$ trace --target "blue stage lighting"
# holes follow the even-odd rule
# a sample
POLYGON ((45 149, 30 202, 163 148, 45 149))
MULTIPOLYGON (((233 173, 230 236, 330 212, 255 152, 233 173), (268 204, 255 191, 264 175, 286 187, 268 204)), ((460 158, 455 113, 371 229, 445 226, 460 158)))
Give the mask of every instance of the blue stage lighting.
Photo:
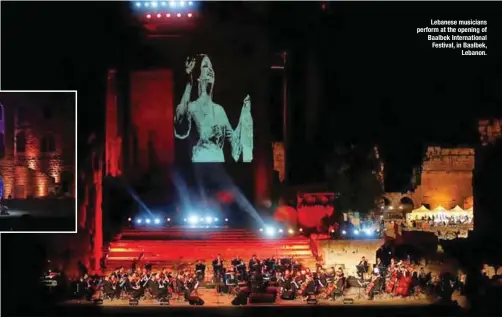
POLYGON ((137 2, 136 5, 136 7, 140 8, 141 6, 141 2, 137 2))
POLYGON ((270 227, 266 228, 266 233, 267 235, 272 236, 276 233, 274 228, 270 227))
POLYGON ((172 1, 169 3, 170 7, 174 7, 172 8, 176 7, 176 2, 172 1))
POLYGON ((160 224, 160 219, 156 218, 154 221, 155 224, 160 224))
POLYGON ((149 7, 150 5, 147 1, 144 5, 145 7, 149 7))
POLYGON ((189 6, 192 6, 193 4, 192 0, 191 2, 190 0, 188 3, 189 6))
POLYGON ((151 221, 150 219, 146 219, 145 221, 148 225, 149 223, 150 225, 151 221))
POLYGON ((358 235, 359 233, 359 231, 358 230, 354 230, 354 235, 358 235))
POLYGON ((140 218, 139 219, 138 218, 136 222, 138 223, 136 224, 141 224, 142 223, 142 219, 140 218))
POLYGON ((346 235, 348 233, 344 230, 342 230, 342 235, 346 235))
POLYGON ((184 1, 180 1, 179 5, 181 6, 179 7, 184 7, 185 6, 185 2, 184 1))
POLYGON ((206 223, 212 223, 213 219, 212 217, 206 217, 205 219, 206 223))
POLYGON ((152 2, 151 4, 152 8, 156 8, 158 5, 158 3, 156 2, 152 2))
POLYGON ((198 222, 198 218, 195 216, 191 216, 190 218, 189 216, 188 222, 192 224, 196 224, 198 222))
POLYGON ((161 6, 164 7, 166 6, 166 2, 161 2, 161 6))

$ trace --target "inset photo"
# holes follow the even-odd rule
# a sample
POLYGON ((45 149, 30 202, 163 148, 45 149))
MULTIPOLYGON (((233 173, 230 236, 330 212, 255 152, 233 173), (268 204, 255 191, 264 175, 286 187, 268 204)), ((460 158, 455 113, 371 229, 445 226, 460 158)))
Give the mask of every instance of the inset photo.
POLYGON ((0 232, 76 232, 76 121, 77 91, 0 91, 0 232))

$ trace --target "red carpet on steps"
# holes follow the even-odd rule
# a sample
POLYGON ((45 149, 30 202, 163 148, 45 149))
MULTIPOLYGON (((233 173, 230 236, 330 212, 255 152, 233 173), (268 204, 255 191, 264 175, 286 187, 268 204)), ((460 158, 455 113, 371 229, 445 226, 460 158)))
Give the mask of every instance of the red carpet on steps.
POLYGON ((144 259, 142 263, 151 263, 158 266, 164 265, 168 266, 177 262, 193 263, 198 259, 203 259, 207 263, 213 260, 217 254, 221 254, 222 258, 228 261, 238 255, 247 262, 255 253, 259 259, 268 258, 272 256, 287 257, 293 257, 309 267, 315 265, 315 260, 312 255, 308 238, 301 236, 290 237, 286 235, 272 238, 262 237, 256 233, 243 229, 217 228, 180 228, 152 229, 128 229, 123 232, 118 240, 111 243, 109 247, 108 260, 107 265, 110 270, 118 266, 129 267, 133 260, 144 251, 144 259))

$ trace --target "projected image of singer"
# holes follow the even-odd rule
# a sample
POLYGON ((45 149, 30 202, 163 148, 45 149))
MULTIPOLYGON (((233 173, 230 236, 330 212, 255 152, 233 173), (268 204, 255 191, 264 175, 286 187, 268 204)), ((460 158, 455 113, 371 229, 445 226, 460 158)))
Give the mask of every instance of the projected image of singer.
POLYGON ((251 113, 251 99, 249 95, 245 96, 237 128, 233 129, 223 107, 213 102, 213 90, 215 83, 215 73, 208 55, 199 55, 201 59, 200 68, 200 75, 198 79, 198 98, 194 101, 190 101, 193 83, 192 72, 196 65, 196 58, 187 58, 185 69, 188 79, 184 93, 179 104, 176 109, 174 134, 177 139, 185 139, 190 135, 192 124, 194 122, 198 135, 198 140, 192 150, 192 162, 225 162, 223 149, 225 139, 230 143, 233 160, 238 161, 242 158, 242 162, 251 162, 253 158, 253 121, 251 113))

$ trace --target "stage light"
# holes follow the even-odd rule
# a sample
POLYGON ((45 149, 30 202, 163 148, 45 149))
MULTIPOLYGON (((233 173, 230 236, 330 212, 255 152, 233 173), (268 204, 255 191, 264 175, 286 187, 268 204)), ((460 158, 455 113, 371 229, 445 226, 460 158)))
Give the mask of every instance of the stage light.
POLYGON ((141 3, 139 2, 137 2, 136 5, 136 7, 139 7, 137 8, 141 7, 141 3))
POLYGON ((159 14, 161 13, 157 14, 157 18, 161 18, 161 14, 159 14))
POLYGON ((181 17, 181 13, 177 13, 177 17, 180 18, 181 17))
POLYGON ((262 232, 263 232, 263 228, 260 228, 259 231, 262 232))
POLYGON ((171 14, 166 14, 166 17, 169 18, 171 17, 171 14))
POLYGON ((272 236, 276 233, 275 232, 274 228, 270 227, 266 228, 266 234, 272 236))
POLYGON ((333 229, 332 228, 331 233, 334 233, 336 231, 333 229))
POLYGON ((366 234, 366 235, 370 236, 372 233, 370 229, 363 229, 363 230, 366 234))
POLYGON ((160 224, 160 219, 156 218, 154 221, 155 224, 160 224))
POLYGON ((161 2, 161 6, 166 6, 166 2, 161 2))
POLYGON ((354 230, 354 234, 357 235, 359 234, 359 231, 358 230, 354 230))
POLYGON ((299 232, 303 232, 303 229, 301 228, 300 227, 299 232))
POLYGON ((146 15, 147 19, 150 19, 152 17, 150 16, 152 15, 148 14, 146 15))
POLYGON ((190 0, 188 3, 189 6, 192 6, 193 4, 192 0, 191 2, 190 0))
POLYGON ((290 234, 294 234, 294 230, 293 229, 289 229, 288 232, 290 234))
POLYGON ((185 2, 183 1, 181 1, 180 4, 181 7, 184 7, 185 6, 185 2))
POLYGON ((128 222, 132 222, 130 221, 132 220, 129 216, 128 221, 128 222))
POLYGON ((218 222, 218 218, 214 218, 214 221, 217 222, 218 222))
POLYGON ((205 219, 204 218, 200 218, 200 220, 202 223, 205 219))
POLYGON ((391 206, 387 209, 392 210, 393 210, 393 207, 391 206))
POLYGON ((136 223, 137 221, 137 224, 141 224, 142 223, 142 219, 137 219, 136 223))
POLYGON ((228 222, 228 218, 225 218, 225 222, 228 222))
MULTIPOLYGON (((167 222, 170 222, 172 220, 169 218, 167 218, 167 222)), ((185 218, 185 220, 186 220, 186 219, 185 218)))
POLYGON ((184 218, 184 222, 187 222, 187 220, 188 219, 184 218))
POLYGON ((170 2, 170 7, 176 7, 176 3, 173 1, 170 2))
POLYGON ((192 216, 188 219, 189 223, 190 223, 194 224, 198 222, 198 218, 194 216, 192 216))
POLYGON ((149 223, 150 225, 151 221, 150 219, 146 219, 145 221, 148 225, 149 223))
POLYGON ((155 8, 159 5, 158 4, 157 2, 152 2, 152 7, 155 8))
POLYGON ((212 217, 206 217, 205 221, 207 222, 205 223, 212 223, 213 220, 212 217))
POLYGON ((342 235, 346 235, 347 234, 345 230, 342 230, 342 235))
POLYGON ((147 7, 151 6, 150 5, 147 1, 144 6, 147 7))
POLYGON ((283 230, 281 229, 278 230, 279 233, 283 233, 283 230))
POLYGON ((188 13, 187 17, 188 16, 190 18, 193 16, 192 13, 188 13))

